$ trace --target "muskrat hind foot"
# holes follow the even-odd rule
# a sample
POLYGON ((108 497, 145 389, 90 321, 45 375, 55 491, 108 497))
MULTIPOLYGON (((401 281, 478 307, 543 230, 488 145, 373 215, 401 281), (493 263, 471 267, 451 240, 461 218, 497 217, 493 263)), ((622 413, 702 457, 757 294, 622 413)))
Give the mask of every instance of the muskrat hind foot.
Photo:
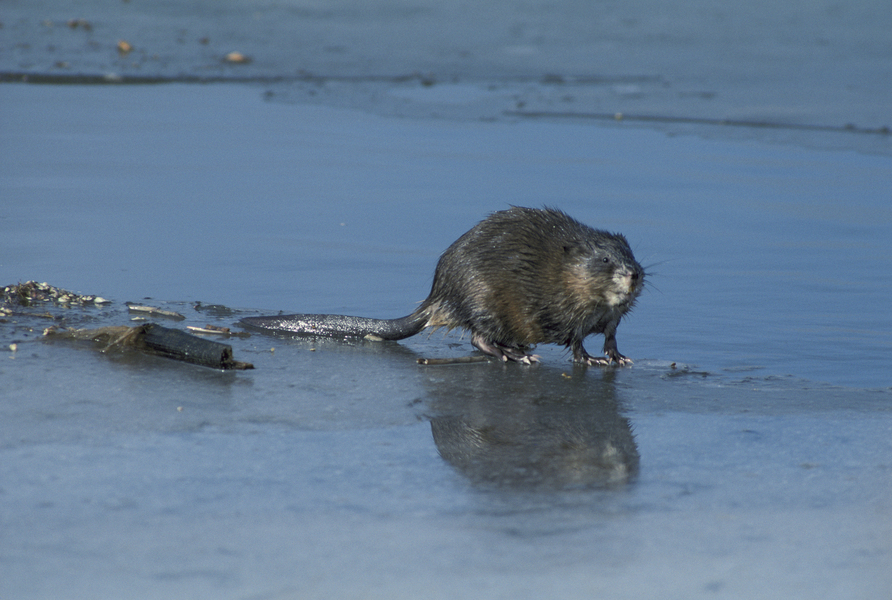
POLYGON ((540 361, 540 357, 526 352, 522 349, 509 346, 496 342, 492 342, 482 337, 480 334, 474 333, 471 341, 472 345, 482 352, 499 359, 505 362, 509 360, 527 365, 540 361))

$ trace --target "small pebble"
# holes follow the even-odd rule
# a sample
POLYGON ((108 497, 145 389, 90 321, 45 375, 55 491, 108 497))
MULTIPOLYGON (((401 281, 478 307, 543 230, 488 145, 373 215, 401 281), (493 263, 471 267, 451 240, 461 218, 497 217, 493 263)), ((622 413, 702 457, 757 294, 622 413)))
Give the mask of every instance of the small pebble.
POLYGON ((224 57, 224 61, 236 64, 246 64, 251 62, 250 58, 237 51, 234 51, 229 53, 224 57))

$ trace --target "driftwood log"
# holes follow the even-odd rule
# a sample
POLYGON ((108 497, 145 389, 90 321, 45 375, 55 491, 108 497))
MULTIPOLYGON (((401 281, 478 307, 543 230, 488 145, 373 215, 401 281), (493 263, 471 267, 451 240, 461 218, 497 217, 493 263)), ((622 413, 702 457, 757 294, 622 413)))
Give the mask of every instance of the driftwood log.
POLYGON ((234 360, 231 346, 198 337, 177 329, 167 328, 151 322, 136 327, 116 326, 91 329, 60 330, 52 327, 45 331, 46 336, 57 338, 87 340, 104 343, 103 350, 131 348, 145 353, 217 369, 232 369, 241 370, 254 368, 252 364, 234 360))

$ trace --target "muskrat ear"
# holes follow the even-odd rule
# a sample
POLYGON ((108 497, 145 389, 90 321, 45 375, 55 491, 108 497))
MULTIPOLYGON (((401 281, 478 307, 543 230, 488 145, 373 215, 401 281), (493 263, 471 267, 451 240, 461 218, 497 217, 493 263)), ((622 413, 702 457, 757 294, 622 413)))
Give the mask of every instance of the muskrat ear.
POLYGON ((563 260, 565 264, 576 264, 583 265, 587 263, 589 259, 589 252, 577 245, 571 244, 563 245, 563 260))
POLYGON ((589 252, 584 248, 577 245, 573 244, 571 245, 563 245, 563 251, 565 256, 571 258, 578 258, 586 256, 589 252))

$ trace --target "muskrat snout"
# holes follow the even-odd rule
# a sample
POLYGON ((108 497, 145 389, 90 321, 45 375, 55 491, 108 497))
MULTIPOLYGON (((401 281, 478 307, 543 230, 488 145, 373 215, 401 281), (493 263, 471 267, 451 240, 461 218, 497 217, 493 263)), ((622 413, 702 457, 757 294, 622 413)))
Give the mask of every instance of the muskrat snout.
POLYGON ((615 271, 612 278, 613 284, 613 289, 605 295, 609 306, 616 306, 628 304, 634 300, 640 292, 640 286, 643 276, 641 269, 635 266, 626 266, 615 271))

